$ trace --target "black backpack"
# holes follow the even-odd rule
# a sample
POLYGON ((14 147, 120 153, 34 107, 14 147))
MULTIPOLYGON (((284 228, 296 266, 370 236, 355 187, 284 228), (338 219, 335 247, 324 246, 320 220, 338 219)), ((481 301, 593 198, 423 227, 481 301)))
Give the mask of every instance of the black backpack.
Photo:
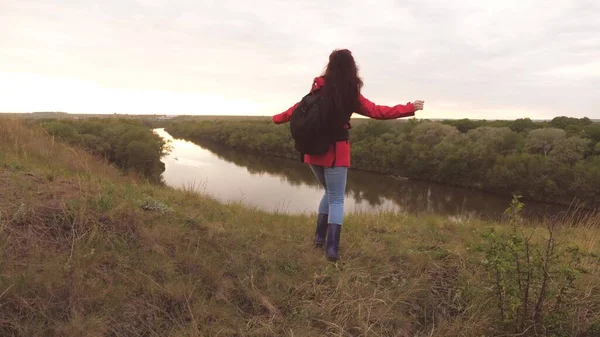
POLYGON ((290 121, 290 129, 294 144, 295 149, 300 152, 302 162, 305 154, 312 155, 321 155, 326 153, 333 144, 334 150, 336 141, 348 139, 348 129, 341 127, 335 129, 324 103, 326 103, 322 98, 320 90, 316 90, 304 96, 297 107, 293 111, 290 121))

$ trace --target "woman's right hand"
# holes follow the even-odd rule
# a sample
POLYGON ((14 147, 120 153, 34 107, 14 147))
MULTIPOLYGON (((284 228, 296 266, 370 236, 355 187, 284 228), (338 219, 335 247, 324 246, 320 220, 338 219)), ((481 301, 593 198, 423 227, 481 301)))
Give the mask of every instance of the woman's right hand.
POLYGON ((423 110, 424 106, 424 101, 420 100, 417 100, 413 102, 413 106, 415 107, 415 111, 422 110, 423 110))

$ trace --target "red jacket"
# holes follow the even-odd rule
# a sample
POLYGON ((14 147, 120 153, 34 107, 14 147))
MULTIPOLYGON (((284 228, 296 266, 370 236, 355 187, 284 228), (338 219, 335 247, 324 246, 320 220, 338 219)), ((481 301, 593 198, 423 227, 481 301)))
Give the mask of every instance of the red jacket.
MULTIPOLYGON (((409 102, 405 105, 396 105, 392 107, 381 105, 377 105, 360 95, 359 99, 363 110, 356 112, 367 117, 380 120, 393 119, 412 116, 416 115, 413 104, 409 102)), ((304 155, 304 163, 322 166, 332 166, 335 153, 335 166, 341 166, 350 167, 350 145, 348 140, 336 142, 336 148, 334 153, 332 146, 328 152, 322 155, 304 155)), ((285 123, 290 121, 293 110, 299 105, 299 101, 287 110, 272 117, 274 124, 280 124, 285 123)), ((320 88, 324 85, 324 77, 315 78, 311 92, 320 88)))

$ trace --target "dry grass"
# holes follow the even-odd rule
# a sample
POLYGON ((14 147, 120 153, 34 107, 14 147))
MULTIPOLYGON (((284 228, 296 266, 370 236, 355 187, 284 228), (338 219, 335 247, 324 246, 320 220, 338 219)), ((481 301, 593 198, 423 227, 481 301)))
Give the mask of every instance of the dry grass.
POLYGON ((50 180, 59 175, 74 174, 88 177, 118 179, 122 174, 116 168, 101 162, 84 151, 58 142, 55 138, 47 135, 41 130, 35 130, 25 127, 21 120, 13 118, 0 118, 0 151, 4 157, 4 166, 18 169, 22 167, 31 167, 42 173, 44 177, 50 180))
MULTIPOLYGON (((251 210, 235 204, 225 205, 190 192, 197 188, 189 185, 188 193, 146 184, 127 177, 80 151, 54 143, 46 136, 24 128, 16 120, 0 120, 0 336, 470 336, 502 336, 497 330, 497 313, 481 268, 475 263, 479 256, 470 249, 481 241, 480 232, 490 226, 504 231, 504 226, 473 221, 455 222, 436 217, 417 217, 389 214, 363 214, 348 217, 342 233, 341 263, 331 264, 324 259, 322 252, 311 247, 314 219, 307 216, 283 216, 251 210)), ((600 274, 596 264, 589 263, 590 274, 579 279, 576 295, 579 305, 573 311, 574 335, 589 336, 600 319, 600 274)), ((591 253, 598 251, 598 232, 591 217, 587 226, 565 226, 561 235, 591 253)))

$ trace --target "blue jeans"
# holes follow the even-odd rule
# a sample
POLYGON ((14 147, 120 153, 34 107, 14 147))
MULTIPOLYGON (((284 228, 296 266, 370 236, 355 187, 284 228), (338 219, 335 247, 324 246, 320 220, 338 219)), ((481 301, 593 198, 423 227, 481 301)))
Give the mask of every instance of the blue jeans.
POLYGON ((314 165, 310 165, 311 169, 317 178, 321 185, 325 188, 325 192, 319 204, 319 213, 328 214, 328 223, 342 225, 344 210, 344 201, 348 167, 336 167, 332 168, 314 165))

